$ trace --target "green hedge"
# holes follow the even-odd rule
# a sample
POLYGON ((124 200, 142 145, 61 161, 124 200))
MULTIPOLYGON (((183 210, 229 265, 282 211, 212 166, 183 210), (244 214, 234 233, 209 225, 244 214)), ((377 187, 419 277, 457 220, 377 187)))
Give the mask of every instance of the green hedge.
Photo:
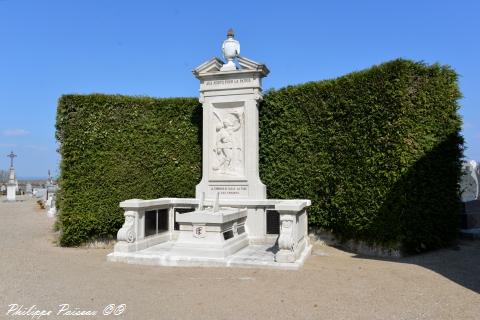
POLYGON ((437 65, 429 66, 404 60, 397 60, 333 80, 309 83, 269 92, 262 106, 260 120, 261 161, 260 166, 261 177, 268 187, 269 197, 280 198, 302 197, 312 199, 310 223, 332 231, 344 239, 355 239, 407 251, 416 251, 443 246, 456 236, 458 223, 459 202, 457 182, 459 178, 463 141, 459 133, 461 125, 457 101, 460 97, 456 73, 449 68, 437 65))
POLYGON ((149 199, 161 197, 194 197, 195 186, 201 177, 201 129, 198 124, 201 123, 201 107, 195 98, 156 99, 143 97, 114 96, 95 94, 93 95, 66 95, 60 98, 57 112, 56 137, 60 144, 61 163, 60 186, 58 205, 60 210, 58 226, 61 230, 60 244, 66 246, 77 245, 92 239, 106 239, 114 237, 123 222, 123 213, 119 206, 119 202, 133 198, 149 199))
MULTIPOLYGON (((396 60, 336 79, 304 84, 267 92, 260 107, 260 173, 270 198, 310 198, 313 204, 309 211, 311 225, 330 230, 344 239, 354 239, 410 251, 417 251, 444 246, 457 235, 459 202, 457 181, 459 177, 463 143, 459 133, 461 121, 457 113, 459 94, 456 72, 447 67, 436 65, 431 66, 404 60, 396 60)), ((58 225, 62 231, 61 245, 76 245, 92 239, 113 237, 123 221, 122 211, 117 207, 120 201, 130 198, 183 197, 194 196, 194 188, 201 176, 201 108, 196 99, 161 99, 98 95, 67 95, 60 98, 57 116, 57 138, 60 142, 61 170, 58 225)))

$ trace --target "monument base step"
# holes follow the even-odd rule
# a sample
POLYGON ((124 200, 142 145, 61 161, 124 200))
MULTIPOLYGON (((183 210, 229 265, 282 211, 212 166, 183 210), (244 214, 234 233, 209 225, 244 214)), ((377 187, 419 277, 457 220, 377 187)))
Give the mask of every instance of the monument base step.
POLYGON ((291 263, 280 263, 275 261, 275 254, 278 250, 277 247, 269 245, 250 245, 240 250, 234 254, 224 258, 210 258, 172 255, 172 251, 175 241, 169 241, 148 248, 140 251, 132 252, 116 252, 110 253, 107 257, 107 261, 118 262, 122 262, 132 264, 189 267, 233 267, 256 268, 268 268, 288 270, 297 270, 303 265, 306 258, 310 255, 312 247, 310 244, 306 246, 296 261, 291 263))

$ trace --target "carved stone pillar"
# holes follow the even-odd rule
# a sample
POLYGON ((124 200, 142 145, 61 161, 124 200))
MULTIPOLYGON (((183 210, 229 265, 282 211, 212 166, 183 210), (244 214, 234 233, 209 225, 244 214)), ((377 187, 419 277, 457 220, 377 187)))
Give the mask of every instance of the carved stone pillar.
POLYGON ((294 230, 296 217, 296 213, 291 211, 285 212, 280 212, 280 234, 278 240, 278 244, 279 250, 275 256, 275 260, 278 262, 293 262, 296 260, 295 251, 295 243, 294 230))
POLYGON ((298 209, 294 208, 288 208, 288 204, 278 206, 285 208, 282 210, 278 210, 280 215, 280 232, 278 240, 278 244, 279 250, 275 256, 275 260, 278 262, 289 263, 295 262, 305 250, 304 249, 309 247, 308 232, 308 218, 305 208, 298 209))

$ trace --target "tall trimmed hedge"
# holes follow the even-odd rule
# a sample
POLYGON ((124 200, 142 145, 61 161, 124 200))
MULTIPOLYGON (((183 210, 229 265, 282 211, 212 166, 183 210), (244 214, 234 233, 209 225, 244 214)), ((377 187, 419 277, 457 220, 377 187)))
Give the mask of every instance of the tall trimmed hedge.
POLYGON ((334 80, 309 83, 269 92, 262 105, 260 121, 261 160, 260 169, 262 179, 268 186, 269 198, 291 198, 299 197, 312 199, 310 223, 332 231, 344 239, 355 239, 412 252, 441 247, 456 237, 460 207, 458 184, 463 146, 463 140, 459 133, 461 126, 457 102, 460 97, 456 73, 448 67, 436 65, 429 66, 404 60, 396 60, 363 71, 350 74, 334 80))
POLYGON ((61 230, 60 244, 66 246, 77 245, 92 239, 106 239, 114 237, 124 220, 122 211, 119 207, 119 202, 133 198, 151 199, 161 197, 194 197, 195 186, 201 177, 201 108, 197 99, 187 98, 158 99, 143 97, 134 97, 93 94, 94 95, 66 95, 60 98, 57 111, 56 136, 60 144, 61 163, 60 186, 58 205, 60 210, 58 225, 61 230))
MULTIPOLYGON (((458 184, 463 141, 459 134, 461 121, 457 112, 459 93, 456 73, 448 67, 436 65, 430 66, 405 60, 396 60, 332 80, 308 83, 267 92, 260 107, 260 173, 270 198, 308 198, 312 200, 309 219, 311 225, 330 230, 344 239, 355 239, 408 251, 418 251, 443 246, 456 237, 459 207, 458 184)), ((62 231, 61 245, 76 245, 92 239, 113 237, 123 221, 122 211, 118 207, 119 202, 128 198, 185 197, 192 196, 201 176, 201 108, 196 99, 161 99, 98 95, 67 95, 60 98, 57 116, 57 138, 60 142, 61 164, 61 183, 59 227, 62 231)))

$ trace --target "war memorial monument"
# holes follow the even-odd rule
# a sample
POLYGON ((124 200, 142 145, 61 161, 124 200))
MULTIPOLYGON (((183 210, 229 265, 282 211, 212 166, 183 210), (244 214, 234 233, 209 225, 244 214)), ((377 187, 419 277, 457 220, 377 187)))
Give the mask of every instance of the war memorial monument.
POLYGON ((202 181, 196 186, 196 198, 163 198, 150 200, 132 199, 121 202, 120 206, 125 210, 125 221, 118 233, 114 252, 108 255, 109 261, 168 266, 247 266, 298 269, 309 255, 311 248, 308 238, 307 208, 311 200, 301 199, 267 199, 266 187, 261 181, 259 175, 259 116, 258 105, 262 98, 262 78, 268 75, 269 71, 267 67, 240 55, 240 45, 231 29, 221 48, 227 62, 215 57, 196 68, 193 73, 200 82, 200 101, 203 107, 202 181))

